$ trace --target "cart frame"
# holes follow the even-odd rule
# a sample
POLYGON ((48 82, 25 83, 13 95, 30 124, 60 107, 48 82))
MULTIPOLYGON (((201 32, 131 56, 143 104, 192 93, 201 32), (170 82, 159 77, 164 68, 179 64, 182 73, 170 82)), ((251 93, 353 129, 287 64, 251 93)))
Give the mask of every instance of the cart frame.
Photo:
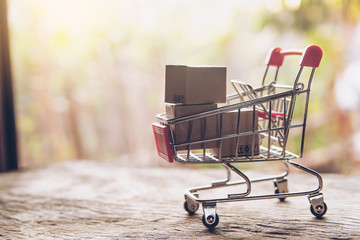
POLYGON ((322 51, 318 46, 312 45, 303 50, 283 50, 277 47, 271 50, 266 61, 267 65, 261 86, 255 88, 244 82, 237 80, 231 80, 236 92, 227 96, 227 105, 213 110, 173 119, 167 119, 164 113, 156 115, 160 124, 153 124, 159 155, 170 162, 175 161, 182 164, 202 164, 217 163, 225 167, 227 174, 226 179, 214 182, 207 186, 197 187, 186 190, 184 208, 190 214, 194 214, 201 204, 203 208, 203 224, 209 228, 215 227, 219 221, 219 217, 216 212, 216 203, 279 198, 282 202, 286 198, 307 195, 310 202, 310 209, 313 215, 320 218, 326 213, 327 209, 321 191, 323 187, 322 177, 315 171, 292 161, 302 157, 304 148, 305 134, 311 85, 314 76, 315 70, 319 65, 322 57, 322 51), (278 176, 255 179, 251 179, 245 174, 232 164, 237 163, 262 162, 279 161, 284 163, 286 170, 278 176), (287 180, 291 166, 317 178, 318 186, 310 190, 298 192, 289 192, 287 180), (300 67, 292 86, 281 85, 277 84, 278 72, 283 63, 284 58, 289 55, 301 55, 300 67), (234 186, 236 185, 246 185, 246 191, 234 194, 229 194, 224 198, 218 198, 204 199, 199 197, 199 192, 222 187, 234 186), (287 150, 287 141, 291 129, 298 129, 301 133, 300 151, 298 155, 287 150), (237 123, 236 132, 229 134, 223 134, 223 115, 237 110, 237 123), (275 194, 259 195, 251 195, 253 184, 265 181, 273 181, 275 189, 275 194), (239 128, 243 109, 251 110, 253 123, 250 130, 242 133, 239 128), (217 137, 207 138, 207 118, 215 116, 219 119, 219 133, 217 137), (298 123, 293 123, 294 110, 298 96, 302 96, 305 100, 303 110, 302 121, 298 123), (174 127, 178 124, 186 124, 188 128, 187 141, 178 143, 175 138, 174 127), (222 156, 223 143, 231 139, 236 140, 236 150, 234 156, 222 156), (247 154, 240 156, 238 150, 240 137, 251 137, 252 141, 247 154), (202 121, 201 138, 193 141, 194 121, 202 121), (208 151, 207 144, 215 142, 219 145, 218 152, 216 156, 208 151), (266 84, 267 75, 270 67, 276 67, 274 80, 266 84), (302 73, 307 66, 311 69, 307 82, 303 82, 302 73), (231 172, 241 177, 242 181, 231 181, 231 172), (255 153, 256 146, 255 141, 256 137, 260 139, 259 153, 255 153), (200 145, 201 149, 193 152, 192 147, 200 145), (257 127, 254 121, 259 121, 257 127), (177 151, 181 148, 186 151, 177 151))

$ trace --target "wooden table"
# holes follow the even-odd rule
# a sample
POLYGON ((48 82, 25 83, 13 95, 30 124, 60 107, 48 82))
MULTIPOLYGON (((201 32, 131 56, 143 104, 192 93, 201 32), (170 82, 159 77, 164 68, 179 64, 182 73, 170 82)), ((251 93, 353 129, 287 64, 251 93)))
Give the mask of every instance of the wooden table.
MULTIPOLYGON (((329 209, 323 220, 316 219, 310 212, 307 196, 288 198, 284 203, 275 199, 217 204, 217 212, 220 217, 220 223, 215 229, 209 230, 202 225, 202 208, 198 210, 197 214, 190 216, 183 210, 184 190, 189 187, 205 185, 212 181, 225 177, 225 172, 221 169, 198 169, 193 167, 155 168, 145 168, 125 167, 113 164, 88 161, 59 163, 36 169, 0 174, 0 239, 175 239, 228 239, 232 238, 273 239, 360 239, 360 177, 328 174, 324 174, 324 197, 329 209)), ((312 177, 294 172, 289 179, 289 188, 294 190, 311 189, 317 184, 312 177)), ((259 191, 273 191, 272 182, 258 184, 259 191)), ((270 174, 252 170, 246 172, 250 177, 270 174)), ((243 191, 239 187, 230 191, 243 191)))

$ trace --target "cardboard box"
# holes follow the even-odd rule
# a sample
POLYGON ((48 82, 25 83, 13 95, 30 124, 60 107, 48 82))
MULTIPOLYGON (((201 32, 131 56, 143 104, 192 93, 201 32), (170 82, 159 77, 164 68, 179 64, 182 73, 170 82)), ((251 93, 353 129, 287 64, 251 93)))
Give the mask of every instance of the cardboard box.
MULTIPOLYGON (((217 120, 217 116, 206 117, 206 121, 204 118, 194 120, 192 128, 191 141, 195 141, 207 139, 216 137, 217 131, 216 133, 217 120), (206 131, 204 131, 204 126, 206 123, 206 131)), ((218 104, 199 104, 195 105, 173 104, 166 104, 166 116, 168 119, 177 118, 211 110, 216 109, 218 104)), ((189 129, 191 128, 190 121, 176 124, 172 127, 176 144, 190 142, 189 129)), ((191 146, 191 150, 199 149, 203 149, 203 144, 195 144, 191 146)), ((216 142, 212 142, 205 145, 207 149, 208 148, 216 147, 216 142)), ((177 147, 177 151, 183 150, 187 150, 187 146, 177 147)))
MULTIPOLYGON (((252 134, 254 135, 249 135, 222 140, 222 150, 220 154, 220 141, 217 141, 217 148, 211 149, 211 153, 218 157, 219 157, 221 153, 221 157, 235 157, 237 151, 239 156, 252 156, 252 145, 254 141, 254 156, 259 154, 259 134, 252 134), (238 148, 236 147, 237 143, 238 138, 238 148)), ((238 111, 230 111, 232 112, 223 113, 222 122, 222 137, 228 135, 237 133, 238 115, 238 111)), ((250 132, 253 130, 253 111, 245 109, 240 112, 239 133, 250 132)), ((258 115, 256 110, 255 114, 254 131, 258 130, 258 115)), ((220 138, 220 120, 218 120, 218 135, 220 138)))
POLYGON ((226 102, 226 67, 214 66, 196 66, 174 65, 166 65, 165 88, 165 102, 170 103, 196 104, 217 103, 222 103, 226 102))
POLYGON ((171 104, 167 103, 165 104, 166 110, 166 118, 170 119, 175 118, 177 118, 190 115, 207 111, 216 109, 217 108, 217 104, 213 103, 207 104, 196 104, 192 105, 178 104, 171 104))

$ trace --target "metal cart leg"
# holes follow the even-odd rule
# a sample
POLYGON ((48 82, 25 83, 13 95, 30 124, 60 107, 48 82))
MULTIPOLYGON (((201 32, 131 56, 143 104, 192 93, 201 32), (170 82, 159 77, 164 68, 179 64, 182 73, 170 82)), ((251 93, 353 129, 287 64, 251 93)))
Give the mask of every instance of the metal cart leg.
POLYGON ((230 172, 231 168, 226 164, 222 164, 222 165, 225 169, 227 173, 227 177, 226 179, 212 182, 211 184, 213 187, 217 187, 225 185, 231 180, 231 170, 230 172))
POLYGON ((188 205, 192 205, 191 201, 192 202, 198 203, 217 202, 221 202, 236 198, 244 197, 250 194, 251 190, 251 182, 249 178, 243 173, 235 167, 229 163, 226 163, 222 164, 225 168, 227 172, 227 178, 223 180, 212 182, 210 186, 196 187, 197 188, 188 189, 185 193, 185 198, 186 202, 190 201, 188 205), (198 191, 208 190, 218 188, 232 186, 237 185, 241 185, 246 183, 247 189, 244 193, 230 194, 229 193, 228 198, 222 199, 223 198, 217 199, 199 199, 199 196, 198 191), (238 174, 238 175, 244 179, 244 181, 232 182, 230 182, 231 178, 231 171, 233 171, 238 174))
POLYGON ((327 206, 325 202, 324 201, 323 194, 319 192, 321 191, 323 187, 323 183, 322 178, 320 174, 313 170, 291 161, 287 162, 300 169, 317 177, 318 181, 319 184, 317 189, 311 192, 309 192, 308 198, 311 205, 310 208, 311 213, 318 218, 321 218, 327 211, 327 206))
POLYGON ((312 194, 316 194, 320 192, 321 191, 323 187, 323 183, 321 175, 315 171, 292 161, 288 160, 287 162, 293 166, 299 169, 317 177, 318 181, 318 187, 317 189, 310 192, 310 196, 312 194))

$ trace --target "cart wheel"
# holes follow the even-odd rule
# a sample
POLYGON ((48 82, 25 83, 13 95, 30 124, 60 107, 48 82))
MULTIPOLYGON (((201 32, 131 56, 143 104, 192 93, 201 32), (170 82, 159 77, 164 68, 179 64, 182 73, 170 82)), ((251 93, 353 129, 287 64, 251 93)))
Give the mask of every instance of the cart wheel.
POLYGON ((203 224, 208 228, 210 229, 216 227, 219 222, 219 217, 217 213, 216 212, 215 216, 213 215, 208 216, 206 220, 205 217, 205 215, 203 215, 202 220, 203 224))
POLYGON ((199 204, 195 204, 191 205, 190 206, 189 208, 188 203, 186 200, 184 203, 184 208, 189 214, 190 215, 196 214, 195 213, 198 209, 199 208, 199 204))
MULTIPOLYGON (((286 198, 279 198, 280 202, 284 202, 286 198)), ((279 190, 277 189, 275 189, 275 194, 279 194, 279 190)))
POLYGON ((327 212, 327 206, 325 202, 324 203, 323 207, 322 205, 317 205, 315 210, 311 204, 310 209, 310 210, 313 215, 319 219, 323 217, 322 216, 327 212))
POLYGON ((280 147, 284 147, 285 140, 284 139, 284 138, 279 136, 278 139, 278 143, 280 147))
POLYGON ((315 211, 312 205, 310 205, 310 210, 313 215, 317 218, 320 218, 325 215, 326 211, 327 211, 327 207, 326 203, 324 203, 324 207, 320 205, 318 205, 317 204, 316 209, 315 211))
MULTIPOLYGON (((290 192, 288 190, 288 182, 286 178, 281 178, 279 179, 275 179, 274 182, 275 190, 275 194, 286 193, 290 192)), ((281 202, 284 202, 286 198, 285 197, 282 197, 278 198, 281 202)))

